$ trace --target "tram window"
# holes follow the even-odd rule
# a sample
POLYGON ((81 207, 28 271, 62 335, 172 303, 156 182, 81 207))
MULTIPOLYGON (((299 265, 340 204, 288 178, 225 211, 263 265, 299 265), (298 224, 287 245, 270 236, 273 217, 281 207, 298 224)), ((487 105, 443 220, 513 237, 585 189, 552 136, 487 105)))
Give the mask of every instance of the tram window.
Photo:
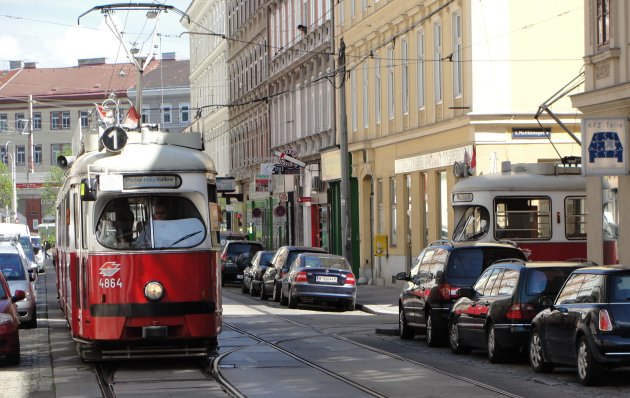
POLYGON ((550 215, 551 203, 550 199, 546 197, 497 197, 495 200, 494 210, 495 216, 495 239, 502 239, 529 240, 546 240, 551 238, 551 217, 550 215))
POLYGON ((586 239, 586 201, 585 197, 569 197, 565 199, 565 231, 567 239, 586 239))
POLYGON ((205 240, 206 232, 206 227, 199 212, 191 200, 180 196, 132 196, 134 197, 115 198, 107 203, 98 221, 96 237, 98 242, 103 246, 114 249, 161 249, 170 248, 193 247, 205 240))
POLYGON ((453 241, 475 241, 480 240, 485 237, 488 231, 490 223, 490 217, 487 208, 482 206, 469 206, 465 211, 458 223, 453 234, 453 241))

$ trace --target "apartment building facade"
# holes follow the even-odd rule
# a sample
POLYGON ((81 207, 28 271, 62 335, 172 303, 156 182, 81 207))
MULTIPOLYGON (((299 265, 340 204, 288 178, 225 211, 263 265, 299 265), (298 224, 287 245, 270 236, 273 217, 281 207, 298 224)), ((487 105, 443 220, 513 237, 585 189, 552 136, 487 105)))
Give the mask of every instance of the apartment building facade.
MULTIPOLYGON (((565 2, 437 0, 410 2, 402 0, 352 0, 337 4, 336 43, 345 42, 348 75, 345 88, 348 137, 352 163, 352 176, 358 179, 358 194, 351 201, 359 210, 361 276, 379 283, 394 284, 393 275, 409 269, 415 256, 431 241, 449 238, 454 228, 449 193, 459 177, 454 175, 454 161, 476 163, 476 174, 499 172, 502 160, 517 163, 558 160, 559 156, 580 155, 580 146, 546 114, 534 118, 541 104, 580 72, 583 43, 575 38, 582 30, 583 10, 569 8, 565 2), (374 235, 387 240, 387 256, 374 256, 374 235), (518 132, 539 132, 544 139, 533 138, 518 132)), ((566 97, 553 104, 554 114, 579 134, 581 117, 566 97)))

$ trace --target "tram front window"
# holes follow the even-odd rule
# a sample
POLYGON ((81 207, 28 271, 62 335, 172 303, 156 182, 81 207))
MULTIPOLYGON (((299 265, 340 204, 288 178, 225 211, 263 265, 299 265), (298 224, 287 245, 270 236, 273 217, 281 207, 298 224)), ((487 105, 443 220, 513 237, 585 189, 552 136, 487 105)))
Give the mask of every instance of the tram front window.
POLYGON ((454 231, 453 236, 453 241, 476 241, 480 240, 487 235, 489 227, 489 212, 484 206, 470 206, 465 211, 463 215, 460 219, 454 231))
POLYGON ((206 229, 199 212, 192 202, 187 198, 179 196, 134 196, 111 199, 105 206, 98 221, 96 235, 97 241, 103 246, 114 249, 158 249, 194 247, 205 239, 206 229))

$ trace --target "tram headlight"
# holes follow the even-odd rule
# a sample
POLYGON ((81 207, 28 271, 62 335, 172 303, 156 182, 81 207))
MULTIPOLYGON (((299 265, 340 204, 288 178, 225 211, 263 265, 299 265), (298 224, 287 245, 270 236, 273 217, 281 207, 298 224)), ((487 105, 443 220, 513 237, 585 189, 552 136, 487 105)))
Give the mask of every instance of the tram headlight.
POLYGON ((151 281, 146 284, 144 288, 144 294, 146 298, 150 301, 159 301, 164 295, 164 289, 163 285, 159 282, 155 281, 151 281))

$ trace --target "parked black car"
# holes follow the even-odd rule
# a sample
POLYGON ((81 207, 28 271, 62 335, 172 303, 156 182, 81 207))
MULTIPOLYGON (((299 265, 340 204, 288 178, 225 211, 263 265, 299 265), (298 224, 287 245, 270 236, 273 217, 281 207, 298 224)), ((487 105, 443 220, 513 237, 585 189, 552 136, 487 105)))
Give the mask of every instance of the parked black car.
POLYGON ((446 341, 449 316, 451 307, 458 297, 456 292, 463 287, 471 287, 484 270, 497 260, 509 258, 526 259, 525 254, 516 246, 508 243, 454 242, 442 240, 432 243, 420 253, 413 263, 410 274, 403 272, 397 274, 395 279, 407 281, 399 297, 399 336, 404 339, 412 339, 417 330, 425 329, 427 345, 436 346, 446 341))
POLYGON ((236 282, 241 283, 243 278, 243 271, 247 266, 256 252, 264 249, 262 244, 260 242, 250 241, 227 241, 220 256, 221 266, 221 272, 222 286, 227 282, 236 282))
POLYGON ((260 292, 260 296, 261 300, 266 300, 271 294, 273 301, 280 302, 281 284, 282 278, 299 253, 312 252, 326 253, 324 249, 316 247, 292 246, 281 246, 276 252, 269 266, 263 276, 260 292))
POLYGON ((550 372, 556 364, 576 366, 579 382, 584 385, 593 385, 601 382, 604 368, 630 365, 630 269, 617 266, 587 267, 574 271, 563 286, 552 306, 538 314, 532 322, 529 346, 529 362, 535 372, 550 372))
POLYGON ((355 309, 356 293, 356 280, 351 267, 347 260, 342 256, 324 253, 301 253, 296 258, 282 279, 282 284, 280 300, 281 305, 287 305, 291 308, 296 308, 300 302, 309 303, 335 304, 339 309, 351 311, 355 309))
POLYGON ((258 251, 254 256, 249 265, 243 270, 243 281, 242 292, 245 293, 249 292, 251 296, 255 296, 259 294, 262 281, 262 276, 270 264, 272 258, 275 253, 274 251, 258 251))
POLYGON ((574 261, 560 262, 526 262, 514 259, 498 261, 484 271, 472 288, 461 288, 457 294, 462 297, 453 304, 449 325, 449 341, 452 351, 457 354, 468 352, 472 348, 486 349, 490 362, 499 362, 505 360, 509 354, 526 347, 529 340, 531 321, 537 313, 550 306, 564 283, 572 271, 588 264, 574 261))

